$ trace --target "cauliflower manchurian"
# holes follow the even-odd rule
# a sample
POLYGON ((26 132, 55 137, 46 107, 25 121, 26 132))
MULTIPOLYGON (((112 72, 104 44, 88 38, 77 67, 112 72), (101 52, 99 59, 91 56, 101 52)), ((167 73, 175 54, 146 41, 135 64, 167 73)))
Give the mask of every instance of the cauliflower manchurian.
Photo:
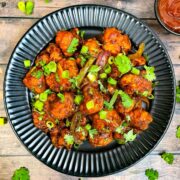
POLYGON ((59 148, 62 147, 69 149, 81 144, 86 140, 93 146, 105 146, 109 144, 114 140, 121 144, 135 139, 137 134, 146 129, 153 120, 152 116, 147 110, 149 103, 149 99, 153 99, 153 82, 156 78, 154 71, 154 67, 147 66, 146 60, 143 55, 144 47, 144 43, 141 43, 137 51, 133 52, 131 42, 128 36, 116 28, 112 27, 105 29, 99 37, 92 37, 86 40, 83 36, 84 32, 76 28, 69 30, 62 30, 57 32, 54 43, 52 42, 35 58, 35 65, 30 68, 23 80, 24 85, 34 94, 32 102, 32 115, 34 125, 50 136, 53 145, 59 148), (147 104, 146 109, 143 105, 144 101, 147 104), (138 67, 141 66, 141 71, 138 67))

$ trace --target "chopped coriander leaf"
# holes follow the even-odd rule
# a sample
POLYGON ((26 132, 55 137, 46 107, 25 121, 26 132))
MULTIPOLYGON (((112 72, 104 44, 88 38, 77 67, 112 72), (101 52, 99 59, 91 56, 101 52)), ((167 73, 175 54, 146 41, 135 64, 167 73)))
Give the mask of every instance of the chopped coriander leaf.
POLYGON ((120 134, 123 134, 124 127, 121 125, 115 129, 115 133, 116 132, 120 134))
POLYGON ((146 75, 145 73, 144 78, 145 78, 149 81, 152 81, 156 79, 156 76, 154 72, 155 68, 150 66, 149 67, 145 65, 144 67, 146 71, 146 75))
POLYGON ((2 126, 6 124, 7 123, 7 119, 3 117, 0 117, 0 126, 2 126))
POLYGON ((159 175, 158 171, 151 168, 152 169, 146 169, 145 174, 148 178, 148 180, 158 180, 159 175))
POLYGON ((90 131, 89 130, 91 129, 91 125, 90 124, 86 124, 86 127, 85 125, 86 130, 90 131))
POLYGON ((108 83, 112 85, 116 85, 117 83, 118 82, 114 79, 110 77, 109 77, 107 81, 108 83))
POLYGON ((52 129, 54 127, 54 123, 52 121, 48 121, 47 120, 46 125, 49 129, 52 129))
POLYGON ((121 97, 122 103, 125 108, 127 108, 131 107, 133 103, 133 99, 130 98, 130 96, 121 90, 119 90, 119 94, 121 97))
POLYGON ((67 50, 67 52, 73 54, 77 49, 77 47, 79 43, 79 39, 75 38, 73 38, 67 50))
POLYGON ((61 100, 61 102, 64 102, 65 98, 63 94, 62 93, 58 93, 57 95, 61 100))
POLYGON ((68 79, 69 77, 69 70, 66 70, 62 72, 62 78, 64 78, 68 79))
POLYGON ((107 91, 107 90, 104 86, 100 80, 98 80, 98 83, 100 87, 100 91, 104 92, 105 94, 107 91))
POLYGON ((82 54, 87 54, 88 52, 88 46, 83 45, 80 52, 82 54))
POLYGON ((131 121, 131 117, 128 115, 125 116, 125 117, 128 123, 129 122, 131 121))
POLYGON ((99 113, 100 119, 104 119, 103 120, 107 118, 107 112, 103 110, 102 109, 99 113))
POLYGON ((70 79, 69 80, 70 83, 71 81, 72 87, 74 90, 77 86, 77 84, 78 76, 70 79))
POLYGON ((140 74, 140 70, 134 67, 133 67, 131 71, 131 73, 136 74, 134 75, 139 75, 140 74))
POLYGON ((104 72, 107 74, 111 73, 112 68, 111 67, 109 64, 106 64, 104 68, 104 72))
POLYGON ((114 58, 115 57, 111 56, 108 58, 108 62, 110 65, 114 63, 114 58))
POLYGON ((131 130, 127 133, 124 134, 125 142, 133 141, 136 137, 136 134, 133 134, 133 129, 131 130))
POLYGON ((50 74, 51 72, 55 73, 57 69, 57 64, 53 61, 49 62, 48 64, 43 67, 44 73, 46 76, 50 74))
POLYGON ((89 110, 93 108, 94 108, 94 101, 92 100, 88 101, 86 104, 86 108, 89 110))
POLYGON ((24 1, 19 1, 17 5, 18 9, 22 12, 25 13, 26 11, 26 6, 24 1))
POLYGON ((24 60, 24 66, 25 68, 29 68, 31 65, 31 61, 29 60, 24 60))
POLYGON ((89 132, 89 135, 92 140, 94 138, 94 134, 95 135, 98 133, 96 129, 91 129, 87 132, 89 132))
POLYGON ((77 127, 75 131, 78 132, 84 131, 82 130, 84 129, 80 126, 78 127, 77 127))
POLYGON ((130 59, 126 56, 121 54, 121 55, 118 54, 115 58, 114 63, 117 67, 120 73, 123 74, 127 73, 131 70, 132 66, 130 59))
POLYGON ((176 86, 176 102, 179 103, 180 103, 180 86, 176 86))
POLYGON ((97 73, 88 72, 90 73, 87 74, 87 78, 92 82, 96 81, 97 77, 97 73))
POLYGON ((174 155, 172 153, 168 153, 164 152, 161 156, 161 158, 169 164, 172 164, 174 160, 174 155))
POLYGON ((76 95, 74 101, 76 105, 80 105, 83 99, 83 96, 81 95, 76 95))
POLYGON ((66 124, 65 122, 66 127, 70 127, 71 123, 67 118, 66 120, 66 124))
POLYGON ((20 167, 19 169, 15 170, 13 175, 11 179, 12 180, 30 180, 29 170, 25 167, 20 167))
POLYGON ((26 2, 25 6, 26 5, 25 9, 26 9, 25 13, 28 15, 31 15, 33 11, 34 7, 34 2, 30 0, 26 1, 26 2))
POLYGON ((43 72, 40 70, 36 70, 38 71, 33 71, 31 74, 32 76, 38 79, 39 79, 43 76, 43 72))
POLYGON ((103 79, 107 78, 107 74, 105 73, 101 73, 100 76, 101 79, 103 79))
POLYGON ((74 137, 72 135, 66 134, 64 137, 64 139, 68 145, 72 145, 74 142, 74 137))
POLYGON ((39 100, 37 100, 36 102, 35 100, 34 107, 34 108, 38 110, 38 111, 42 111, 44 106, 44 103, 39 100))
POLYGON ((176 132, 176 137, 180 139, 180 126, 178 126, 176 132))
POLYGON ((96 65, 92 65, 89 70, 89 72, 96 73, 100 71, 101 69, 101 67, 96 65))

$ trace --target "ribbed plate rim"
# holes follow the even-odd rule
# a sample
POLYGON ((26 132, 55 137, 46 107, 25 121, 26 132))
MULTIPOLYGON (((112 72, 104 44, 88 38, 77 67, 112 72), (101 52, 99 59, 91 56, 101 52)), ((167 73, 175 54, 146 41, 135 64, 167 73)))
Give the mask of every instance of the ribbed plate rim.
POLYGON ((6 99, 6 93, 5 89, 7 74, 7 72, 11 63, 11 60, 14 53, 17 48, 23 39, 25 35, 41 21, 46 18, 60 11, 62 11, 73 8, 79 7, 83 8, 84 7, 97 7, 107 9, 113 9, 122 13, 128 15, 133 18, 139 22, 149 30, 164 50, 164 52, 167 56, 168 61, 172 72, 173 84, 173 92, 174 96, 173 100, 173 104, 170 117, 165 129, 161 136, 153 147, 142 157, 133 163, 121 169, 111 172, 100 174, 90 174, 89 176, 85 174, 73 174, 73 172, 67 173, 67 175, 69 175, 79 177, 101 177, 121 172, 133 166, 138 163, 152 152, 157 146, 163 138, 167 131, 171 123, 175 108, 176 100, 175 102, 176 88, 176 83, 174 70, 172 62, 168 53, 167 50, 162 42, 159 38, 157 34, 144 22, 138 18, 131 14, 127 12, 117 8, 109 6, 96 4, 80 4, 78 5, 74 5, 65 7, 52 12, 48 14, 41 18, 27 30, 18 42, 15 47, 9 59, 10 59, 7 65, 4 78, 3 89, 3 99, 5 107, 6 114, 12 128, 15 134, 21 143, 33 156, 44 164, 52 169, 57 171, 58 172, 65 174, 62 169, 58 170, 54 168, 44 161, 38 158, 24 143, 20 138, 15 129, 10 119, 9 112, 8 114, 8 109, 6 99))

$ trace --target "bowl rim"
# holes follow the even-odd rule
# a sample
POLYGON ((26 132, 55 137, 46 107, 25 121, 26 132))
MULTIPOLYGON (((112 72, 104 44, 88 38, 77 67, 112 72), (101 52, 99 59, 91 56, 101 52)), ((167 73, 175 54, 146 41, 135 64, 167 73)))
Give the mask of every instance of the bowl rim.
POLYGON ((167 31, 175 35, 180 36, 180 33, 175 32, 169 28, 168 28, 167 24, 166 26, 165 24, 161 19, 159 16, 158 9, 158 1, 160 0, 155 0, 154 5, 154 10, 156 18, 161 26, 167 31))
POLYGON ((137 164, 142 160, 146 158, 159 144, 165 135, 172 121, 172 118, 174 114, 176 102, 175 96, 176 98, 176 83, 174 70, 172 62, 167 50, 165 46, 159 38, 157 34, 142 20, 131 14, 123 10, 113 7, 105 5, 97 4, 79 4, 77 5, 73 5, 58 9, 42 17, 31 26, 25 32, 17 43, 13 51, 12 52, 7 65, 4 77, 3 88, 3 98, 5 110, 7 117, 8 121, 16 136, 19 140, 20 142, 30 154, 34 156, 34 157, 45 165, 54 170, 65 175, 67 175, 77 177, 91 177, 89 178, 98 177, 102 177, 115 174, 120 173, 132 167, 137 164), (102 174, 91 174, 90 176, 82 174, 76 175, 78 174, 71 173, 67 173, 65 172, 61 169, 58 170, 41 159, 36 156, 35 153, 30 150, 24 143, 20 138, 15 129, 10 118, 10 113, 9 115, 6 99, 6 93, 5 89, 7 74, 8 74, 8 70, 10 66, 13 55, 26 34, 28 34, 30 30, 36 26, 39 22, 55 13, 71 8, 75 8, 76 7, 101 7, 111 9, 115 9, 113 10, 119 11, 128 15, 132 17, 136 20, 145 25, 146 27, 152 34, 157 40, 159 44, 163 47, 165 53, 166 53, 169 64, 171 69, 173 81, 173 87, 172 91, 174 95, 173 100, 172 110, 167 124, 165 129, 161 136, 157 141, 155 145, 142 157, 133 163, 121 169, 110 172, 105 173, 101 175, 102 174))

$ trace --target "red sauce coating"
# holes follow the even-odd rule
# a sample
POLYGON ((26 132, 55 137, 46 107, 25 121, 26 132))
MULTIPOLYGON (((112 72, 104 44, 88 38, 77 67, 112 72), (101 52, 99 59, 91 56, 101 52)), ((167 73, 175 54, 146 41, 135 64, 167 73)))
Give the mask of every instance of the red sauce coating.
POLYGON ((161 19, 166 26, 170 29, 175 32, 180 33, 180 0, 159 0, 158 5, 158 12, 161 19))

